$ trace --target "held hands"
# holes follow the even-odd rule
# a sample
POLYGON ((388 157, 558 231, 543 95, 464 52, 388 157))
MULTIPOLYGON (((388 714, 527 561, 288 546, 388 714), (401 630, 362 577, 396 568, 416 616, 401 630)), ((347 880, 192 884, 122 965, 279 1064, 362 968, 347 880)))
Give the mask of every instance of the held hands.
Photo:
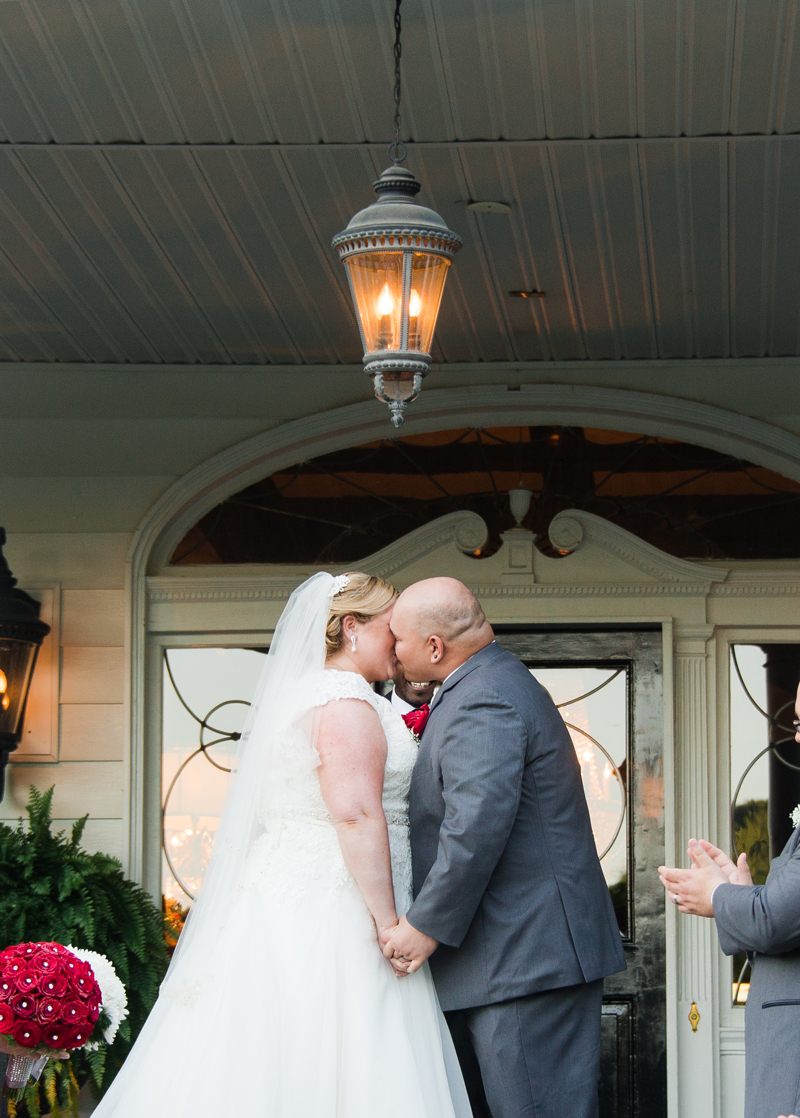
POLYGON ((398 926, 398 922, 395 917, 394 923, 382 927, 378 926, 376 927, 378 942, 382 953, 388 958, 392 965, 394 972, 397 977, 405 976, 406 972, 404 968, 405 964, 397 961, 392 958, 392 951, 390 947, 387 953, 387 947, 392 934, 398 926))
POLYGON ((383 946, 383 953, 391 962, 397 976, 401 977, 415 973, 438 946, 437 941, 414 928, 403 915, 383 946))
POLYGON ((660 879, 672 901, 677 904, 681 913, 713 917, 712 895, 718 884, 753 885, 745 854, 741 854, 736 864, 721 850, 705 840, 690 839, 688 852, 692 862, 691 868, 686 870, 661 866, 659 870, 660 879))

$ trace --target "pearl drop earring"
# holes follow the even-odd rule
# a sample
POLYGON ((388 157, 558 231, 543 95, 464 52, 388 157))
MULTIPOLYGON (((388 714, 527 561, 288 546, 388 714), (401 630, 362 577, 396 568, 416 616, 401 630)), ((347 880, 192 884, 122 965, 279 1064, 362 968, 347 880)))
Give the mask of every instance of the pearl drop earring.
POLYGON ((354 653, 356 650, 356 637, 354 634, 351 639, 351 651, 354 653))

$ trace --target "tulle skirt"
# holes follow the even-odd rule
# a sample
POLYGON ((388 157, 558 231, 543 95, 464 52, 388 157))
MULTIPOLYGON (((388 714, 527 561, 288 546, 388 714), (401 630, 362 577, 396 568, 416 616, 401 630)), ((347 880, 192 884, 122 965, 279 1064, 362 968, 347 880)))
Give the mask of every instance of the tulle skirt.
POLYGON ((410 977, 398 979, 379 949, 369 912, 354 882, 346 873, 337 881, 317 879, 294 897, 275 887, 273 875, 256 876, 239 893, 211 959, 182 958, 167 983, 130 1056, 95 1113, 95 1118, 203 1118, 231 1114, 247 1118, 470 1118, 471 1113, 458 1063, 427 965, 410 977))

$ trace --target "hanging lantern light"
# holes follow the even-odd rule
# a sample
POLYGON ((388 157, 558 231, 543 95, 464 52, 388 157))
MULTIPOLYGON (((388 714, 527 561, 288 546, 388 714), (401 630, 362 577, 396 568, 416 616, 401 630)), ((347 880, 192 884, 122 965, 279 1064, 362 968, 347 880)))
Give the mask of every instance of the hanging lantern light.
POLYGON ((23 724, 28 695, 39 648, 51 627, 39 620, 40 605, 26 593, 16 588, 16 581, 1 550, 6 542, 6 530, 0 527, 0 801, 4 793, 5 771, 9 756, 17 747, 22 737, 23 724))
POLYGON ((379 200, 353 216, 346 229, 334 238, 332 244, 345 266, 363 345, 365 370, 373 379, 376 397, 388 403, 395 428, 403 425, 405 408, 419 396, 422 379, 430 370, 432 342, 448 269, 462 242, 437 213, 415 201, 421 187, 411 171, 400 165, 408 152, 400 140, 400 1, 395 2, 395 139, 388 152, 393 162, 373 184, 379 200))

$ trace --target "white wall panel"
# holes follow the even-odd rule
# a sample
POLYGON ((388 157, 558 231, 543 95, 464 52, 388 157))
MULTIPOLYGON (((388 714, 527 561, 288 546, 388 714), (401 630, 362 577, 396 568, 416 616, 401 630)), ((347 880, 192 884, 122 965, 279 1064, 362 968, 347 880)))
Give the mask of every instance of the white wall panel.
POLYGON ((123 702, 124 684, 124 649, 120 647, 73 647, 62 649, 61 703, 106 703, 117 704, 123 702))
POLYGON ((115 761, 123 759, 124 741, 124 708, 122 704, 66 704, 61 706, 61 724, 60 755, 61 761, 115 761))
POLYGON ((64 591, 62 598, 62 645, 105 646, 122 646, 124 641, 125 599, 124 590, 79 590, 72 589, 64 591))
POLYGON ((5 798, 0 805, 0 819, 14 819, 23 814, 31 785, 43 792, 54 784, 53 816, 56 820, 78 818, 88 812, 94 819, 121 819, 123 810, 123 794, 124 768, 122 762, 74 762, 60 764, 57 768, 40 765, 19 764, 10 766, 5 798))

